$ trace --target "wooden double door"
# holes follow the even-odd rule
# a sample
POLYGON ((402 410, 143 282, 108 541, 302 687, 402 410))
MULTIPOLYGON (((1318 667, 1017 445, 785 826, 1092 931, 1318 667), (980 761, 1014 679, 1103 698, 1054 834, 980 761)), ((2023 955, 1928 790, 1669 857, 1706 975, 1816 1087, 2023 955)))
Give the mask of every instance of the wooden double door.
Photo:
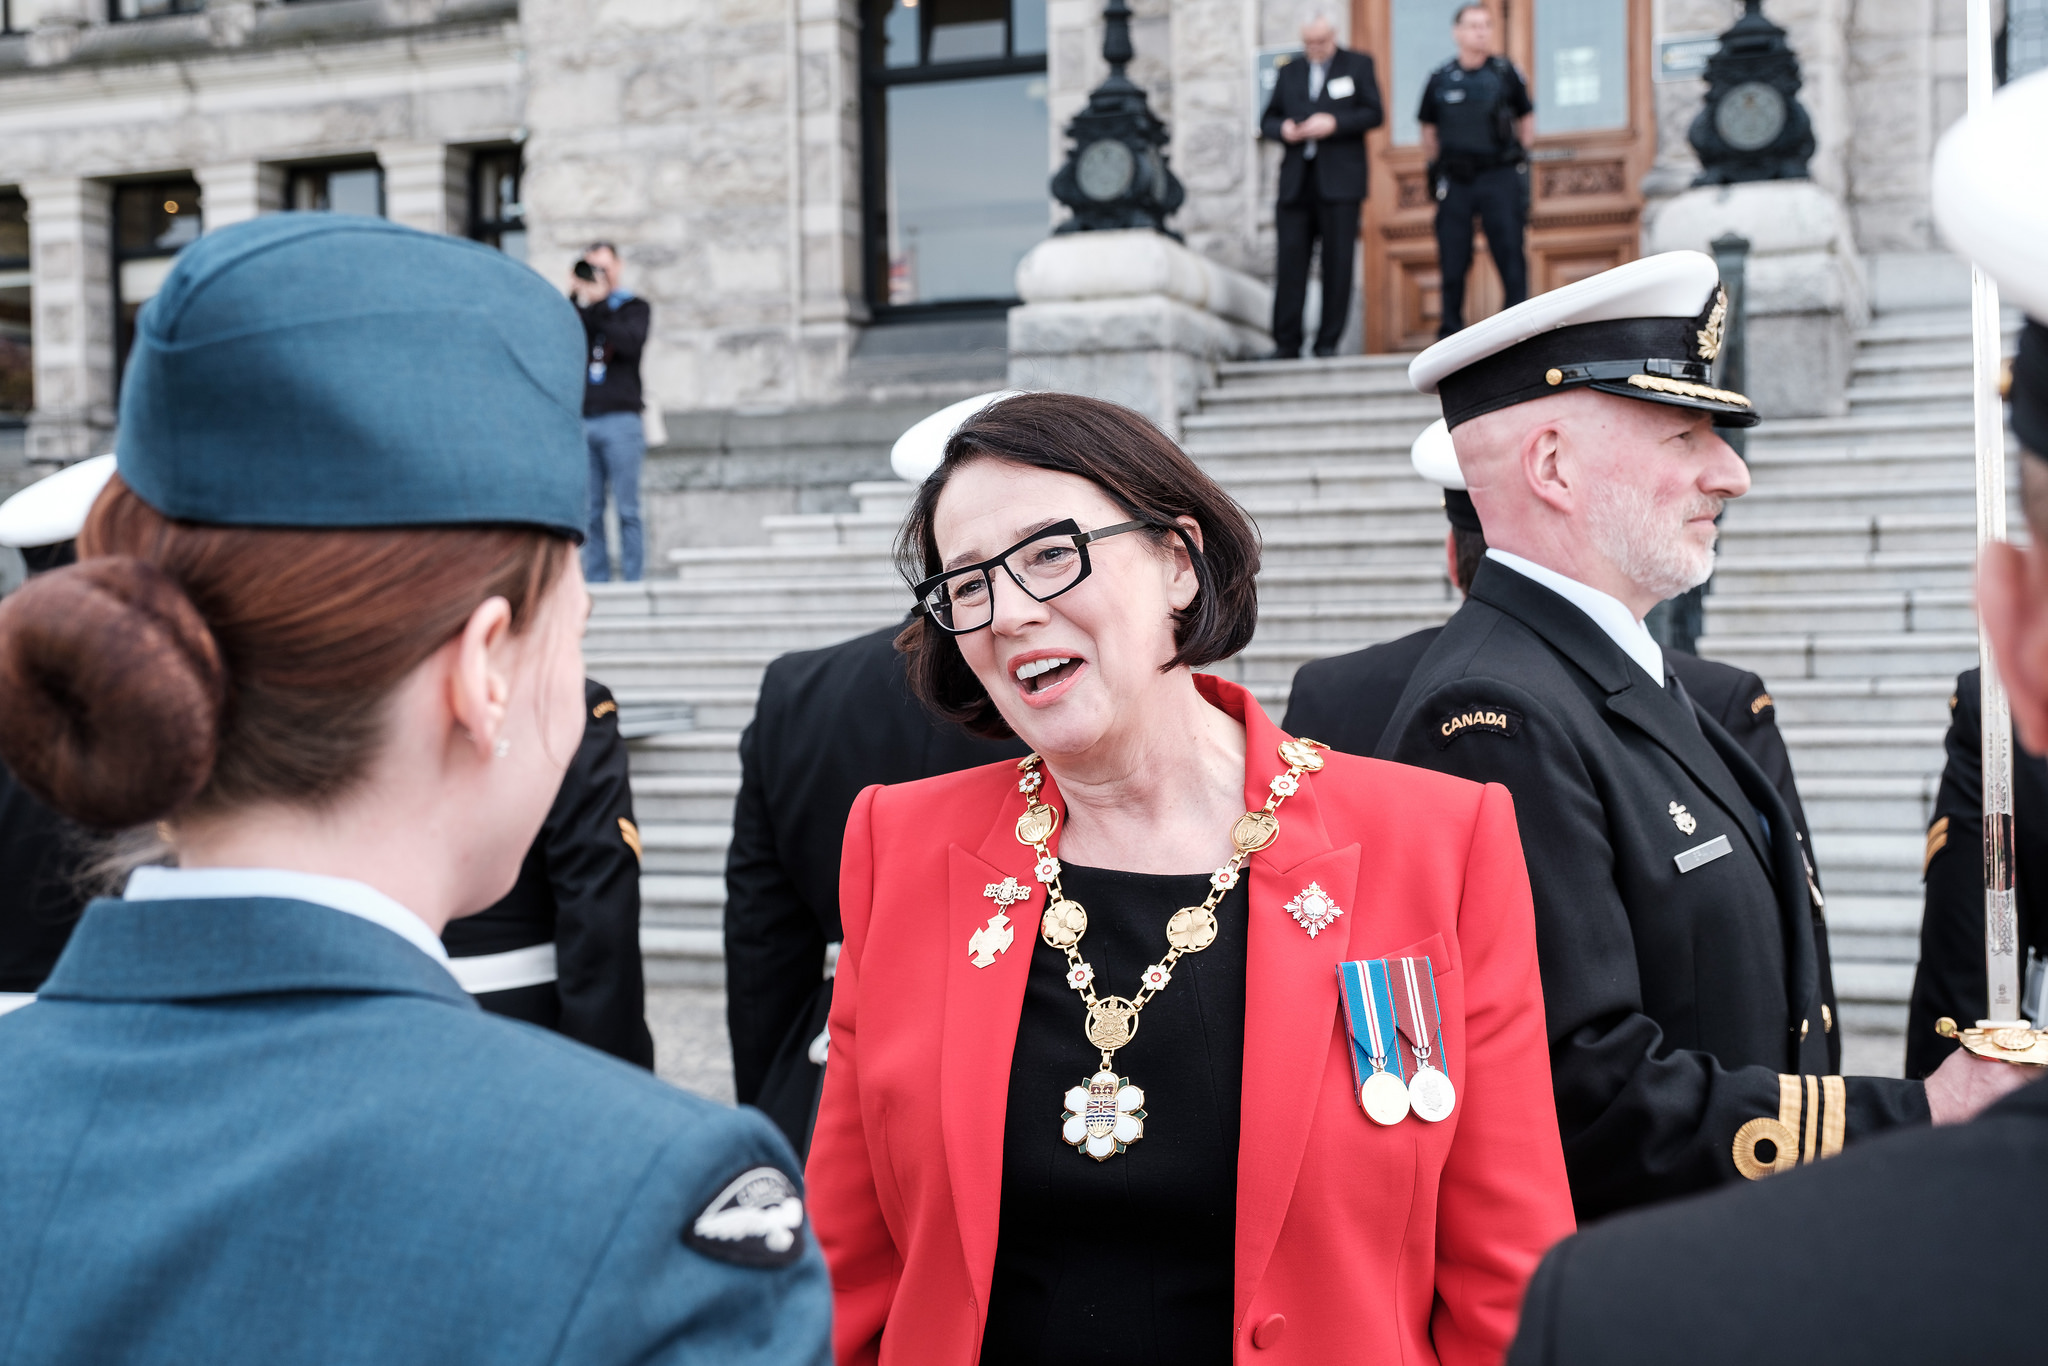
MULTIPOLYGON (((1656 134, 1651 84, 1650 0, 1486 0, 1508 55, 1528 82, 1536 113, 1530 172, 1531 210, 1526 239, 1531 294, 1541 293, 1635 258, 1640 252, 1641 181, 1654 159, 1656 134)), ((1371 186, 1363 223, 1365 349, 1380 353, 1418 350, 1436 340, 1440 319, 1440 284, 1434 228, 1436 202, 1426 173, 1416 115, 1428 75, 1454 54, 1450 22, 1461 0, 1353 0, 1353 41, 1375 56, 1387 109, 1387 121, 1370 135, 1371 186)), ((1482 232, 1475 228, 1475 253, 1464 305, 1467 325, 1500 310, 1503 290, 1482 232)))

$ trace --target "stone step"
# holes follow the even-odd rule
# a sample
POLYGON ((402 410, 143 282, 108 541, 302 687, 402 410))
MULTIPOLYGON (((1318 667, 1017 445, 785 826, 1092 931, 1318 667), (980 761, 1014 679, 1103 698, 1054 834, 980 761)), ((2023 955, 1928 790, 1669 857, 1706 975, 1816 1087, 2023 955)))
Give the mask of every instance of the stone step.
POLYGON ((819 574, 797 550, 781 561, 764 563, 762 574, 752 579, 704 579, 672 584, 658 601, 658 610, 646 614, 613 612, 593 616, 588 639, 616 639, 636 625, 681 618, 745 615, 765 620, 785 616, 901 617, 912 604, 910 589, 897 574, 854 574, 835 578, 819 574))
POLYGON ((1407 398, 1383 398, 1368 403, 1323 405, 1280 409, 1252 408, 1216 413, 1195 413, 1183 419, 1183 429, 1191 439, 1213 435, 1243 436, 1254 433, 1272 449, 1287 450, 1306 440, 1357 439, 1366 435, 1402 437, 1410 441, 1442 413, 1437 398, 1414 394, 1407 398))
POLYGON ((688 686, 726 690, 742 689, 757 690, 765 667, 785 651, 774 649, 753 650, 697 651, 645 651, 598 654, 586 652, 585 663, 587 674, 610 687, 616 696, 674 692, 685 679, 688 686))
POLYGON ((1397 373, 1405 377, 1413 352, 1322 358, 1309 357, 1286 361, 1223 361, 1218 366, 1218 386, 1226 388, 1271 378, 1289 382, 1302 376, 1326 376, 1339 383, 1384 373, 1397 373))
POLYGON ((641 821, 639 825, 642 847, 642 867, 646 873, 702 876, 722 876, 731 835, 731 826, 712 822, 641 821))
MULTIPOLYGON (((1879 1004, 1898 1007, 1901 1017, 1910 1002, 1914 970, 1912 964, 1837 962, 1833 964, 1833 978, 1838 1001, 1846 1007, 1852 1004, 1879 1004)), ((1903 1033, 1904 1019, 1896 1021, 1896 1032, 1903 1033)))
POLYGON ((1907 676, 1858 679, 1764 679, 1775 704, 1776 719, 1780 725, 1821 724, 1872 725, 1899 723, 1946 726, 1948 718, 1946 701, 1953 688, 1953 678, 1907 676))
MULTIPOLYGON (((1776 635, 1817 628, 1839 633, 1876 633, 1896 630, 1905 636, 1927 631, 1974 631, 1976 620, 1973 591, 1968 588, 1930 588, 1926 589, 1750 594, 1719 590, 1710 595, 1710 627, 1716 635, 1776 635)), ((1911 649, 1911 639, 1901 641, 1901 648, 1911 649)))
POLYGON ((1260 613, 1253 646, 1300 647, 1310 659, 1356 647, 1343 642, 1371 643, 1400 637, 1444 622, 1456 608, 1455 602, 1430 602, 1373 604, 1349 603, 1263 606, 1260 613))
POLYGON ((1929 632, 1915 636, 1912 650, 1902 649, 1899 635, 1833 634, 1800 633, 1780 636, 1702 637, 1700 653, 1736 664, 1779 686, 1787 680, 1810 678, 1852 679, 1888 676, 1953 676, 1977 663, 1978 647, 1976 632, 1929 632))
POLYGON ((1244 504, 1264 536, 1270 539, 1295 535, 1344 534, 1366 539, 1384 532, 1434 533, 1439 543, 1447 529, 1440 493, 1421 485, 1420 480, 1409 480, 1407 490, 1378 497, 1343 498, 1333 497, 1263 501, 1248 501, 1244 504))
POLYGON ((725 894, 723 876, 659 873, 649 873, 641 877, 642 926, 703 929, 716 932, 721 926, 725 894))
POLYGON ((859 512, 866 514, 892 514, 900 520, 907 513, 916 493, 916 486, 905 481, 892 479, 884 481, 855 481, 848 488, 855 501, 859 512))
POLYGON ((1911 552, 1952 552, 1975 548, 1975 513, 1884 513, 1840 516, 1817 511, 1805 517, 1792 516, 1789 509, 1773 509, 1770 516, 1761 508, 1743 509, 1738 502, 1723 518, 1720 543, 1723 555, 1730 559, 1745 558, 1755 562, 1793 554, 1911 552))
POLYGON ((1834 894, 1902 896, 1912 895, 1918 883, 1924 840, 1923 832, 1868 832, 1817 830, 1812 832, 1817 865, 1822 870, 1831 899, 1834 894))
POLYGON ((656 773, 632 773, 631 783, 636 819, 657 823, 720 824, 729 827, 740 778, 737 769, 729 773, 699 774, 656 773))
POLYGON ((1972 420, 1969 408, 1957 412, 1948 411, 1929 413, 1867 414, 1811 418, 1783 418, 1766 421, 1750 432, 1748 442, 1752 450, 1763 445, 1781 446, 1826 444, 1873 439, 1893 445, 1929 437, 1953 439, 1957 432, 1969 433, 1972 420))
POLYGON ((876 610, 825 612, 790 612, 772 611, 694 615, 666 615, 637 620, 593 622, 586 638, 586 652, 597 657, 697 649, 721 652, 752 645, 779 653, 817 647, 875 630, 901 618, 909 603, 905 591, 893 603, 876 610))
POLYGON ((739 730, 704 729, 679 732, 650 737, 635 744, 631 751, 632 772, 636 775, 672 774, 677 775, 712 775, 737 774, 740 770, 738 748, 739 730))
POLYGON ((1835 776, 1858 774, 1916 777, 1929 772, 1939 774, 1943 761, 1942 740, 1947 727, 1903 724, 1871 726, 1823 724, 1780 726, 1793 760, 1795 773, 1802 778, 1824 774, 1835 776))
POLYGON ((616 683, 592 669, 591 676, 608 685, 630 718, 634 709, 642 705, 687 711, 691 727, 736 730, 743 728, 752 718, 757 694, 757 687, 741 685, 696 685, 676 683, 672 680, 649 687, 616 683))
POLYGON ((1439 556, 1437 563, 1370 565, 1365 566, 1266 564, 1258 577, 1260 607, 1315 604, 1360 605, 1441 603, 1454 611, 1459 599, 1439 556))
POLYGON ((844 512, 840 513, 779 514, 762 517, 762 525, 771 546, 792 547, 833 546, 863 546, 886 550, 893 545, 902 520, 898 512, 844 512))
POLYGON ((1255 428, 1185 434, 1182 449, 1221 482, 1266 469, 1275 462, 1315 462, 1384 456, 1406 460, 1414 439, 1429 423, 1416 421, 1383 430, 1362 432, 1346 430, 1312 436, 1289 432, 1284 443, 1255 428))
POLYGON ((1939 782, 1938 771, 1915 775, 1839 774, 1807 772, 1800 764, 1804 754, 1793 756, 1800 795, 1810 828, 1842 831, 1851 833, 1925 831, 1939 782))
POLYGON ((1965 470, 1954 477, 1900 477, 1866 481, 1852 479, 1817 483, 1805 478, 1762 479, 1753 484, 1751 491, 1729 506, 1744 510, 1746 517, 1784 517, 1790 510, 1824 507, 1837 516, 1861 515, 1967 514, 1974 519, 1976 492, 1974 478, 1965 470))
POLYGON ((1415 398, 1416 392, 1408 379, 1406 368, 1380 367, 1372 370, 1353 372, 1309 372, 1237 377, 1200 394, 1195 411, 1203 414, 1232 411, 1258 405, 1281 407, 1338 400, 1351 401, 1378 397, 1415 398))
MULTIPOLYGON (((1912 346, 1944 342, 1960 342, 1967 347, 1972 335, 1972 314, 1965 309, 1901 310, 1876 315, 1869 324, 1857 331, 1856 340, 1859 354, 1895 346, 1912 346)), ((2001 308, 2001 334, 2009 344, 2021 324, 2022 316, 2016 309, 2001 308)))
POLYGON ((1751 596, 1769 593, 1823 593, 1863 590, 1875 591, 1968 590, 1973 586, 1976 557, 1973 549, 1938 552, 1894 552, 1778 555, 1765 559, 1721 558, 1716 565, 1713 587, 1706 600, 1710 618, 1722 595, 1751 596))
POLYGON ((893 560, 886 544, 829 544, 795 548, 777 545, 756 545, 725 547, 693 547, 670 550, 668 557, 679 582, 700 583, 709 581, 754 580, 766 575, 805 576, 826 580, 855 576, 875 578, 894 574, 893 560))

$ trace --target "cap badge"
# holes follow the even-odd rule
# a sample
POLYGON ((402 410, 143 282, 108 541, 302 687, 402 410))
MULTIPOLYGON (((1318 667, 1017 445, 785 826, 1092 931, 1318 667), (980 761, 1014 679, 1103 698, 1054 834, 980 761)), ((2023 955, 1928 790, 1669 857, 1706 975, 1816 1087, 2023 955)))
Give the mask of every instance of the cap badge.
POLYGON ((1689 836, 1697 830, 1697 819, 1682 805, 1674 801, 1669 804, 1668 812, 1681 834, 1689 836))
POLYGON ((1724 286, 1717 286, 1714 299, 1703 327, 1696 333, 1696 344, 1700 359, 1711 362, 1717 359, 1722 343, 1727 307, 1727 294, 1724 286))

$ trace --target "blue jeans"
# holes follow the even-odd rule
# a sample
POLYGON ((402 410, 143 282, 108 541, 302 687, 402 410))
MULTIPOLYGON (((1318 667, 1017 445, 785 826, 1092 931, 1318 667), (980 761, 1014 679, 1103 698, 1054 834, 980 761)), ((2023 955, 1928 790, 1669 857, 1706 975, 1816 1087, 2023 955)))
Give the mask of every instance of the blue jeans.
POLYGON ((582 551, 583 572, 588 582, 606 582, 610 577, 604 520, 607 486, 617 507, 621 535, 620 576, 623 581, 640 581, 644 576, 644 539, 640 505, 640 481, 645 445, 642 417, 638 412, 617 412, 585 417, 584 422, 590 459, 588 531, 582 551))

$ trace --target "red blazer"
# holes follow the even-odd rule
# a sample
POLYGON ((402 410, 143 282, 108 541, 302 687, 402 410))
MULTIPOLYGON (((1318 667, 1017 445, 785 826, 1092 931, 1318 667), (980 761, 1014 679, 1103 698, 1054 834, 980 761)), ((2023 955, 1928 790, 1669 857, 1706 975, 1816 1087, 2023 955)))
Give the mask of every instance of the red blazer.
MULTIPOLYGON (((1335 752, 1281 809, 1278 841, 1251 858, 1243 1100, 1235 1231, 1235 1361, 1498 1363, 1515 1326, 1522 1290, 1544 1250, 1575 1227, 1551 1090, 1529 885, 1507 789, 1335 752), (1445 1049, 1458 1103, 1449 1120, 1378 1126, 1359 1107, 1334 965, 1345 960, 1427 954, 1436 968, 1445 1049), (1281 907, 1313 879, 1346 912, 1312 940, 1281 907)), ((860 794, 848 820, 841 883, 844 938, 831 1010, 826 1080, 808 1166, 810 1209, 835 1287, 835 1349, 839 1363, 963 1366, 979 1354, 998 1239, 1007 1079, 1043 894, 1010 910, 1016 941, 986 969, 972 966, 967 941, 993 913, 983 888, 1010 875, 1035 890, 1033 852, 1013 835, 1023 805, 1014 764, 999 764, 860 794)), ((1241 686, 1198 674, 1204 695, 1247 726, 1246 809, 1263 805, 1284 737, 1241 686)), ((1044 799, 1065 810, 1049 773, 1044 799)))

